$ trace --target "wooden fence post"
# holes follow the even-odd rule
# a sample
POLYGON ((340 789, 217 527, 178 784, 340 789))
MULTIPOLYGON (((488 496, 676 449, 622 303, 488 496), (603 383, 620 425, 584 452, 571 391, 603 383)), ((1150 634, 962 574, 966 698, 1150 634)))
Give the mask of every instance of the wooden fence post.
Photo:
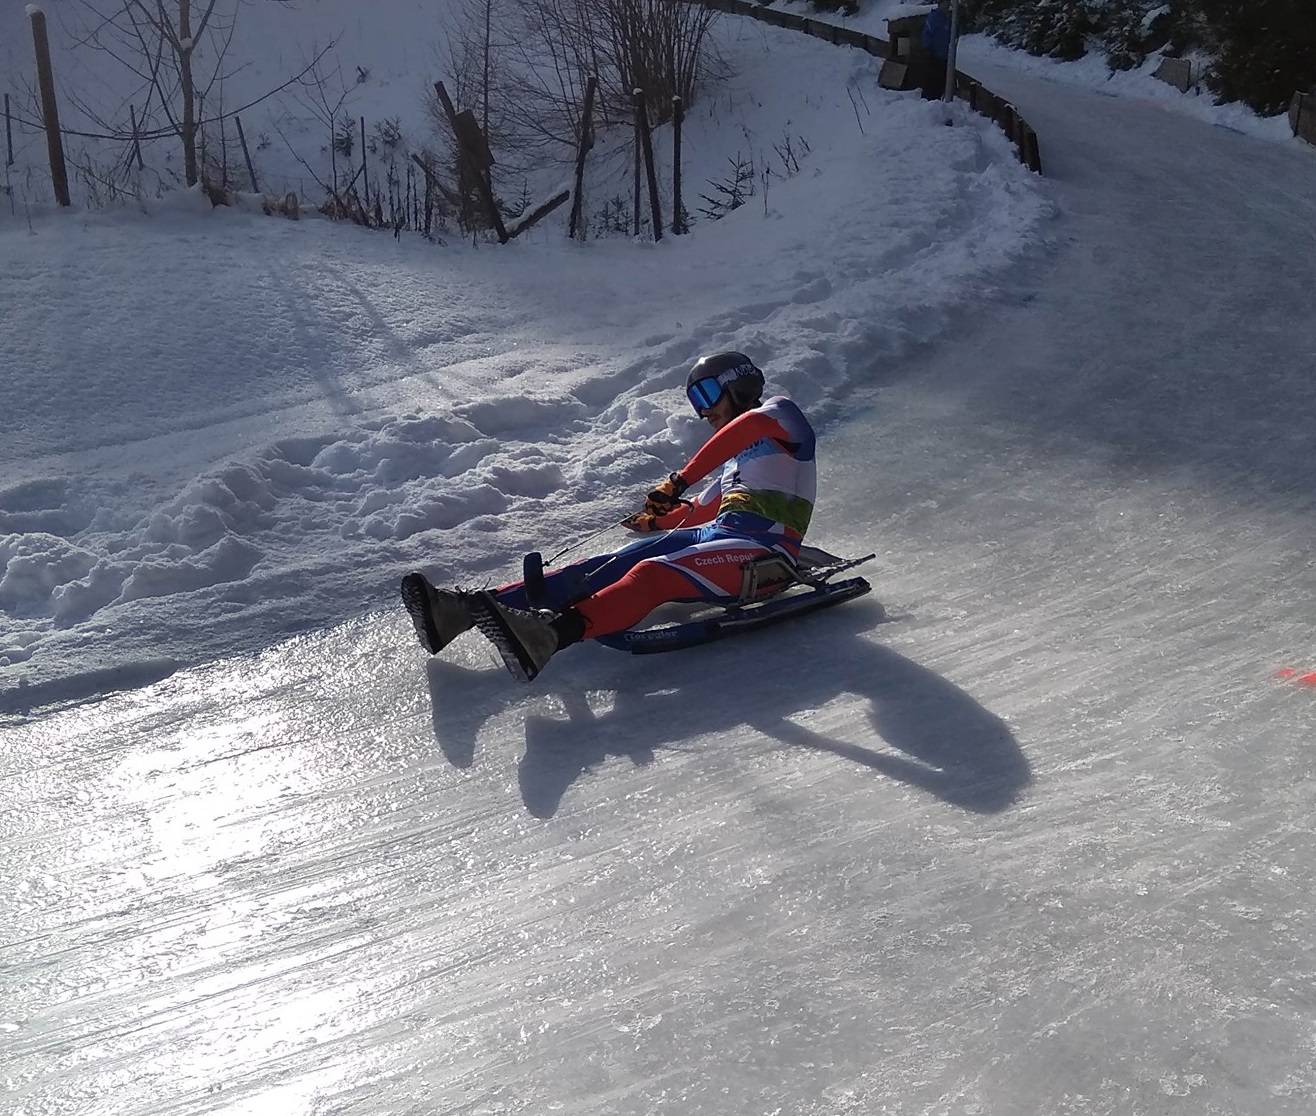
POLYGON ((642 94, 640 90, 633 90, 634 122, 633 204, 633 236, 639 237, 641 226, 640 208, 641 198, 641 188, 640 181, 642 154, 642 141, 640 133, 640 107, 642 103, 642 94))
POLYGON ((592 117, 597 84, 595 76, 591 75, 587 81, 575 170, 573 201, 569 222, 569 237, 575 239, 578 232, 584 240, 584 231, 582 226, 583 184, 586 156, 593 146, 594 140, 592 124, 592 117))
POLYGON ((459 152, 463 162, 470 169, 500 243, 507 243, 509 238, 496 203, 488 178, 484 172, 491 161, 486 152, 479 151, 473 141, 473 137, 459 123, 457 113, 442 81, 435 81, 434 86, 459 146, 459 152))
POLYGON ((235 115, 235 121, 239 138, 250 180, 252 192, 258 193, 259 189, 253 163, 250 154, 240 117, 235 115))
POLYGON ((46 25, 45 13, 33 4, 28 9, 33 34, 38 73, 38 79, 42 104, 43 124, 46 135, 53 187, 58 204, 64 207, 71 206, 68 180, 59 122, 46 25))
POLYGON ((514 238, 535 224, 567 200, 571 193, 566 190, 562 190, 547 201, 536 207, 517 221, 509 231, 509 237, 514 238))
POLYGON ((655 243, 662 239, 663 228, 651 134, 644 98, 642 91, 636 89, 636 113, 644 155, 654 237, 655 243))
POLYGON ((684 115, 683 102, 680 96, 673 96, 673 190, 674 194, 672 231, 675 236, 687 232, 684 217, 681 176, 682 166, 682 131, 684 115))

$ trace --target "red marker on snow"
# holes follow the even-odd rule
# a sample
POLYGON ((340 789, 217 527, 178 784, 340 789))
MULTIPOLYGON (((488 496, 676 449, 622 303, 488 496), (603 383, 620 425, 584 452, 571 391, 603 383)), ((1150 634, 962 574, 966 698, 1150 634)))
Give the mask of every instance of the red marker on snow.
POLYGON ((1291 680, 1301 685, 1316 688, 1316 671, 1300 673, 1295 668, 1285 667, 1276 671, 1275 677, 1284 680, 1291 680))

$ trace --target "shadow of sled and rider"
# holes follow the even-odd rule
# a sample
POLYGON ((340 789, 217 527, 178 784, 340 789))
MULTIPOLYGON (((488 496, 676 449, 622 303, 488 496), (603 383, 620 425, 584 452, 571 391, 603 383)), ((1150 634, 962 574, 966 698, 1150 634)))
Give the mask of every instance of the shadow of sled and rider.
MULTIPOLYGON (((879 606, 855 604, 842 611, 795 620, 791 658, 774 662, 781 644, 752 634, 736 642, 736 650, 710 645, 652 659, 628 658, 611 670, 605 668, 606 650, 583 658, 544 682, 537 694, 564 708, 566 719, 533 714, 526 717, 526 749, 519 766, 519 783, 525 807, 535 817, 553 817, 569 787, 585 773, 612 757, 626 757, 638 766, 654 763, 658 750, 675 748, 690 737, 748 728, 785 744, 831 753, 929 793, 956 807, 982 814, 1002 812, 1014 804, 1031 779, 1029 764, 1005 723, 940 675, 865 637, 880 617, 879 606), (881 751, 833 738, 791 720, 800 710, 817 709, 845 694, 868 699, 871 728, 891 750, 881 751), (615 687, 613 707, 595 714, 584 693, 615 687), (755 644, 756 670, 725 670, 728 654, 738 656, 755 644)), ((476 737, 483 723, 509 705, 503 676, 432 659, 428 665, 436 740, 453 766, 468 767, 474 762, 476 737)))

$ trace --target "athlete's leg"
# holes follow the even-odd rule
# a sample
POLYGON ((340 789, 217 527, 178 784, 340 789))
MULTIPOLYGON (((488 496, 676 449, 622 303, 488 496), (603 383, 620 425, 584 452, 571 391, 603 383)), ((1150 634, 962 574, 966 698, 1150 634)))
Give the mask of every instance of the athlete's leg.
MULTIPOLYGON (((553 570, 545 571, 545 598, 541 606, 560 611, 622 579, 638 563, 653 556, 686 548, 701 530, 692 528, 664 532, 636 540, 614 553, 593 556, 553 570)), ((495 593, 499 602, 512 608, 525 609, 530 607, 523 582, 518 581, 496 588, 495 593)))
POLYGON ((675 551, 646 558, 638 562, 620 579, 575 604, 575 609, 585 620, 585 637, 590 638, 613 633, 633 626, 661 604, 676 601, 702 601, 727 603, 739 597, 746 562, 776 552, 769 546, 751 539, 719 532, 713 527, 698 532, 705 537, 675 551))

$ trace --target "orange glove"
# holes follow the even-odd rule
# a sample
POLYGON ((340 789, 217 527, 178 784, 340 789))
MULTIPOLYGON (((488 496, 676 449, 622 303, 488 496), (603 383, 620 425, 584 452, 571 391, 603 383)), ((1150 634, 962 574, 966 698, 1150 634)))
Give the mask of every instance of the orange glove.
POLYGON ((688 486, 683 477, 678 472, 673 472, 653 490, 649 493, 645 501, 643 512, 653 517, 663 516, 673 511, 681 502, 680 498, 688 486))
POLYGON ((649 533, 659 530, 655 516, 647 512, 642 511, 634 514, 622 521, 621 525, 626 529, 640 533, 649 533))

